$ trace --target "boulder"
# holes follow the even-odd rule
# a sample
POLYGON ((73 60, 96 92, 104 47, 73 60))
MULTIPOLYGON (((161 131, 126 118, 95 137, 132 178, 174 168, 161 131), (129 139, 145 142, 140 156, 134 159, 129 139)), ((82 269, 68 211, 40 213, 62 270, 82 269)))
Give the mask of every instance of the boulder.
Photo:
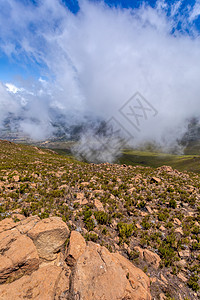
POLYGON ((150 281, 146 274, 135 266, 125 258, 118 253, 112 254, 106 248, 92 242, 88 242, 85 252, 79 257, 75 264, 70 277, 70 286, 68 299, 77 299, 98 300, 103 299, 108 300, 119 299, 149 300, 151 299, 149 287, 150 287, 150 281))
POLYGON ((154 269, 158 269, 161 259, 157 254, 149 250, 145 249, 143 252, 143 256, 145 261, 146 261, 148 265, 151 265, 154 269))
POLYGON ((39 267, 39 259, 36 248, 31 239, 24 235, 20 234, 16 228, 11 230, 0 233, 0 251, 1 255, 0 260, 0 283, 6 282, 14 280, 20 276, 24 274, 30 274, 39 267))
POLYGON ((0 300, 14 300, 12 299, 19 300, 23 299, 46 300, 52 300, 57 299, 55 300, 62 299, 57 295, 62 295, 68 290, 69 286, 69 282, 68 278, 64 275, 64 271, 60 268, 56 266, 50 266, 43 267, 36 271, 31 274, 31 276, 25 276, 15 281, 10 284, 5 284, 0 286, 0 300))
POLYGON ((28 231, 28 235, 33 241, 37 249, 40 258, 42 258, 48 260, 52 260, 56 259, 56 253, 60 251, 63 247, 69 235, 69 230, 67 225, 63 222, 61 218, 57 217, 50 217, 50 218, 39 221, 32 229, 28 231))
POLYGON ((73 202, 78 203, 81 205, 86 205, 88 202, 89 201, 85 198, 84 193, 77 193, 76 200, 73 202))
POLYGON ((181 261, 176 261, 175 264, 176 265, 181 268, 185 268, 187 264, 187 261, 184 259, 179 260, 181 261))
POLYGON ((72 231, 71 234, 68 248, 66 252, 66 261, 69 266, 73 266, 78 258, 85 252, 86 244, 85 240, 80 233, 76 231, 72 231))
POLYGON ((172 172, 171 173, 174 171, 172 167, 171 166, 167 166, 163 165, 163 166, 157 168, 158 171, 163 171, 161 172, 165 171, 163 172, 170 172, 168 173, 172 172))
POLYGON ((147 249, 143 249, 138 246, 134 247, 134 249, 139 252, 139 255, 140 259, 143 259, 148 265, 153 267, 154 269, 158 269, 161 259, 157 254, 147 249))

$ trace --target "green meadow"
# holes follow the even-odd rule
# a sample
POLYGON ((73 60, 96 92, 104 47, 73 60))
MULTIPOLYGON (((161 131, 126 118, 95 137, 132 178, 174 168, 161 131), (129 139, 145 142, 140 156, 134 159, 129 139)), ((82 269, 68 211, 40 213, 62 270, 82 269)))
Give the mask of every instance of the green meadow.
POLYGON ((124 149, 122 155, 117 162, 121 164, 133 165, 137 165, 148 166, 156 168, 163 165, 168 165, 180 171, 188 171, 198 173, 200 173, 200 155, 176 155, 170 154, 145 151, 138 151, 136 150, 124 149))

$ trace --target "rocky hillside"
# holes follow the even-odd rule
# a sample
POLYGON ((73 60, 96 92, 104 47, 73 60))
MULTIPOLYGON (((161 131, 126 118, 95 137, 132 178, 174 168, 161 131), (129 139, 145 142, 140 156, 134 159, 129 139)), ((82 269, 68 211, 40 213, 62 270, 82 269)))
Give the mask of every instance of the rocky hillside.
POLYGON ((150 281, 150 291, 152 299, 194 300, 199 298, 200 242, 200 176, 193 173, 182 173, 165 166, 156 169, 112 164, 89 164, 78 162, 70 158, 64 157, 47 150, 0 141, 0 188, 1 248, 0 279, 2 283, 0 291, 0 299, 45 299, 41 292, 47 293, 47 299, 137 299, 134 293, 137 291, 138 299, 150 299, 148 287, 150 281), (58 234, 48 235, 48 232, 54 231, 54 224, 58 234), (23 294, 20 286, 24 287, 23 294), (41 285, 39 278, 43 278, 41 285), (51 267, 58 271, 53 272, 51 267))
POLYGON ((61 299, 85 299, 90 300, 105 299, 107 300, 120 299, 150 300, 150 279, 146 274, 118 253, 110 253, 106 248, 92 242, 86 243, 82 235, 77 231, 72 231, 69 238, 69 230, 67 225, 58 217, 53 217, 42 220, 38 217, 34 216, 27 218, 20 217, 22 220, 16 223, 11 219, 6 219, 0 222, 0 245, 1 253, 0 276, 0 299, 36 299, 40 300, 61 299))

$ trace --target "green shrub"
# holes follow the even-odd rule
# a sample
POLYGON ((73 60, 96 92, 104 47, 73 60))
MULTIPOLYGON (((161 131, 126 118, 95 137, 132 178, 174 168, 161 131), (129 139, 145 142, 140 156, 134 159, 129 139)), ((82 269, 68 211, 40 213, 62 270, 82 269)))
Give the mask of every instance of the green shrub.
POLYGON ((111 216, 115 219, 116 218, 122 219, 123 218, 123 214, 120 212, 116 212, 111 216))
POLYGON ((177 204, 175 199, 171 199, 169 202, 169 207, 173 208, 174 210, 177 206, 177 204))
POLYGON ((199 234, 200 232, 200 227, 195 225, 192 230, 192 233, 195 234, 199 234))
POLYGON ((200 250, 200 243, 196 242, 193 242, 192 245, 192 250, 200 250))
POLYGON ((89 218, 84 221, 86 228, 88 231, 92 231, 94 228, 95 227, 94 220, 90 218, 89 218))
POLYGON ((28 209, 24 208, 22 209, 22 213, 25 217, 29 217, 30 215, 30 213, 28 209))
POLYGON ((119 233, 119 237, 123 240, 124 240, 132 235, 134 227, 134 225, 133 224, 129 224, 120 222, 120 223, 117 224, 117 226, 119 233))
POLYGON ((94 233, 87 233, 85 236, 86 241, 91 241, 96 242, 98 239, 98 235, 94 233))
POLYGON ((129 259, 132 260, 137 259, 139 256, 139 252, 137 250, 133 249, 129 254, 129 259))
POLYGON ((187 283, 190 288, 196 292, 200 289, 199 285, 198 284, 199 277, 196 275, 192 275, 188 281, 187 283))
POLYGON ((172 266, 174 261, 176 261, 178 259, 176 255, 176 251, 173 248, 170 243, 168 243, 165 241, 163 241, 161 246, 158 249, 159 252, 161 257, 163 260, 164 265, 167 267, 172 266))
POLYGON ((49 213, 45 211, 46 212, 41 213, 40 218, 43 219, 48 218, 49 217, 49 213))
POLYGON ((137 204, 137 206, 140 210, 140 208, 144 208, 146 205, 146 201, 143 200, 137 204))
POLYGON ((89 209, 87 207, 83 214, 84 216, 84 222, 89 218, 92 216, 92 211, 89 209))
POLYGON ((106 212, 102 211, 98 211, 94 213, 94 215, 98 223, 102 225, 110 223, 111 219, 111 218, 106 212))
POLYGON ((146 217, 142 220, 141 224, 143 228, 147 230, 151 228, 151 224, 148 222, 148 218, 146 217))
POLYGON ((83 221, 84 221, 86 228, 88 231, 92 231, 93 230, 95 226, 94 221, 91 217, 92 216, 92 212, 87 206, 86 209, 83 213, 84 217, 83 221))
POLYGON ((105 226, 102 231, 103 236, 104 235, 107 235, 108 231, 108 230, 105 226))
POLYGON ((169 218, 169 214, 165 212, 160 212, 158 215, 158 220, 160 221, 164 221, 164 222, 169 218))

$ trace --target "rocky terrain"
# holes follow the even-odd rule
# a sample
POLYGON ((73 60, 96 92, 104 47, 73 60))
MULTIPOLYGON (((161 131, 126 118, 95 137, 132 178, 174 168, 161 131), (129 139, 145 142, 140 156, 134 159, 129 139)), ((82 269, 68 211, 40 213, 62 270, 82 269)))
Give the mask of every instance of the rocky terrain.
POLYGON ((79 162, 69 157, 60 156, 52 151, 0 141, 0 221, 1 240, 0 281, 0 299, 132 299, 166 299, 190 300, 199 298, 200 242, 200 178, 198 174, 178 171, 166 166, 156 168, 110 164, 89 164, 79 162))
POLYGON ((53 217, 42 220, 38 217, 34 216, 27 218, 20 217, 22 220, 16 223, 11 219, 6 219, 0 222, 0 246, 1 252, 0 275, 0 299, 42 299, 46 300, 55 299, 105 299, 109 300, 118 299, 127 299, 150 300, 150 279, 146 274, 118 253, 110 253, 106 248, 92 242, 86 243, 82 235, 76 231, 72 231, 69 237, 69 228, 59 217, 53 217))

